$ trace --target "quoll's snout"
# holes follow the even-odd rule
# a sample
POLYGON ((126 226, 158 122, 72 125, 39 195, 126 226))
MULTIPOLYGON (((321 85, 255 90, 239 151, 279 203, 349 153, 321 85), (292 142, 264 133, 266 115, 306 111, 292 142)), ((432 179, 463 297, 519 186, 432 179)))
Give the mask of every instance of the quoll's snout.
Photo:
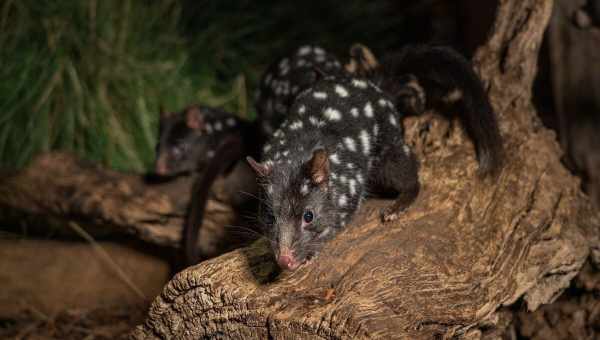
POLYGON ((300 264, 293 255, 291 251, 288 249, 282 249, 277 257, 277 262, 281 269, 288 270, 295 270, 299 265, 300 264))
POLYGON ((156 174, 160 175, 164 175, 163 176, 167 174, 169 170, 165 159, 163 158, 165 157, 159 157, 155 164, 155 170, 156 174))

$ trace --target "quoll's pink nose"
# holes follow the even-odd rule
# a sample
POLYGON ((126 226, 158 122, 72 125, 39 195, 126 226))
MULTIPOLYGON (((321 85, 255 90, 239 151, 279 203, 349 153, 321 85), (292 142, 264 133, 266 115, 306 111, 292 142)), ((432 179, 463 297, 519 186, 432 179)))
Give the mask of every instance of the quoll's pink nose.
POLYGON ((156 164, 155 165, 155 172, 159 175, 166 175, 168 171, 168 169, 165 160, 161 158, 162 159, 157 160, 156 164))
POLYGON ((299 265, 299 264, 295 259, 291 253, 286 253, 280 255, 277 260, 278 264, 282 269, 287 270, 295 270, 299 265))

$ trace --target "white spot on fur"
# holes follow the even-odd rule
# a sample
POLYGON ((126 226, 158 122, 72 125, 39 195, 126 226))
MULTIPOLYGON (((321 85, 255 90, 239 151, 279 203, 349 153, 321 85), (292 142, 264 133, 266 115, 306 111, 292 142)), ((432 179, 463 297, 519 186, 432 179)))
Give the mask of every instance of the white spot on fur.
POLYGON ((350 195, 352 196, 356 195, 356 184, 357 184, 356 180, 352 179, 349 180, 349 185, 350 195))
POLYGON ((294 122, 288 127, 292 130, 297 130, 302 128, 303 126, 303 122, 299 120, 298 120, 294 122))
POLYGON ((304 46, 299 49, 297 54, 301 56, 307 55, 311 53, 312 49, 311 46, 304 46))
POLYGON ((280 75, 285 76, 289 71, 289 67, 287 64, 282 68, 280 70, 280 75))
POLYGON ((270 185, 267 187, 267 191, 269 194, 273 194, 273 187, 274 186, 270 185))
POLYGON ((348 181, 347 177, 345 175, 341 175, 340 178, 340 182, 344 184, 348 181))
POLYGON ((373 115, 373 110, 372 106, 370 102, 367 102, 364 108, 364 113, 367 118, 372 118, 374 114, 373 115))
POLYGON ((366 82, 362 80, 357 79, 353 79, 352 82, 353 85, 358 88, 366 89, 367 87, 367 82, 366 82))
POLYGON ((274 159, 277 160, 279 159, 281 155, 280 154, 279 152, 276 152, 274 156, 274 159))
POLYGON ((270 144, 266 144, 263 148, 263 152, 266 153, 270 150, 271 150, 272 146, 270 144))
POLYGON ((322 48, 318 47, 315 47, 314 49, 314 53, 318 55, 322 55, 326 53, 325 52, 322 48))
POLYGON ((286 150, 282 152, 282 155, 287 157, 289 154, 289 150, 286 150))
POLYGON ((357 116, 358 118, 359 112, 357 108, 356 108, 352 108, 350 111, 351 115, 356 118, 357 116))
POLYGON ((403 151, 407 156, 410 155, 410 149, 407 145, 403 145, 403 151))
POLYGON ((387 105, 386 100, 382 98, 378 100, 378 104, 382 107, 386 107, 387 105))
POLYGON ((301 67, 305 65, 306 63, 307 62, 303 59, 299 59, 301 60, 298 60, 296 64, 298 66, 296 67, 301 67))
POLYGON ((357 173, 356 176, 356 180, 357 178, 358 183, 363 184, 364 184, 364 178, 362 174, 361 173, 357 173))
POLYGON ((236 125, 235 119, 233 118, 229 118, 226 120, 226 124, 230 127, 232 127, 236 125))
POLYGON ((205 128, 208 134, 211 134, 213 132, 213 128, 211 124, 207 124, 206 123, 205 128))
POLYGON ((341 97, 347 97, 348 95, 348 91, 344 87, 340 85, 336 85, 335 88, 335 92, 341 97))
POLYGON ((390 114, 389 119, 390 124, 394 126, 397 126, 397 122, 396 118, 394 114, 390 114))
POLYGON ((314 98, 317 99, 326 99, 327 97, 327 93, 323 92, 314 92, 313 95, 314 98))
POLYGON ((332 108, 328 108, 324 111, 323 115, 331 121, 337 121, 341 120, 341 116, 342 118, 340 111, 337 110, 332 108))
POLYGON ((215 154, 216 153, 212 150, 211 150, 207 152, 207 157, 209 158, 213 158, 215 154))
POLYGON ((337 154, 334 153, 330 155, 329 158, 333 163, 338 164, 340 163, 340 161, 337 154))
POLYGON ((354 168, 354 164, 352 163, 347 163, 346 166, 348 169, 352 169, 354 168))
POLYGON ((303 105, 301 105, 298 109, 298 113, 300 114, 304 114, 306 110, 306 107, 303 105))
POLYGON ((284 139, 281 139, 279 142, 280 145, 285 145, 286 143, 284 139))
POLYGON ((379 128, 378 124, 375 124, 373 127, 373 133, 375 137, 377 137, 379 132, 379 128))
POLYGON ((286 58, 285 58, 281 60, 278 66, 279 66, 280 69, 288 67, 289 60, 286 58))
POLYGON ((343 194, 341 195, 340 196, 338 200, 338 204, 341 208, 342 207, 346 206, 347 202, 347 197, 343 194))
POLYGON ((301 187, 301 188, 300 192, 304 195, 307 195, 309 193, 308 186, 305 182, 301 187))
POLYGON ((320 120, 317 118, 313 116, 312 115, 309 119, 310 123, 315 126, 320 127, 325 125, 325 122, 320 120))
POLYGON ((365 130, 361 130, 359 137, 361 141, 363 152, 363 154, 368 155, 370 150, 370 138, 368 132, 365 130))
POLYGON ((356 143, 353 138, 348 137, 346 137, 343 139, 344 143, 348 149, 349 150, 353 152, 357 151, 356 150, 356 143))

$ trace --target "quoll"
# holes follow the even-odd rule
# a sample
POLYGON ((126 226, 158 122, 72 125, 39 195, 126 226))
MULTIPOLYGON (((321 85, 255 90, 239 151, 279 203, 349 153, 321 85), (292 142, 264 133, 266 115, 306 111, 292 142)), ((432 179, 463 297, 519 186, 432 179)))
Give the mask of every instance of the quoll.
POLYGON ((400 116, 389 97, 367 79, 342 76, 329 76, 319 81, 312 87, 299 94, 291 107, 287 118, 263 149, 264 156, 260 164, 249 156, 248 161, 259 177, 265 193, 264 206, 260 215, 267 227, 276 259, 282 269, 293 270, 316 254, 326 240, 333 238, 350 220, 361 204, 368 190, 398 194, 396 201, 382 212, 383 220, 392 220, 415 199, 419 191, 418 164, 409 147, 404 143, 400 116))

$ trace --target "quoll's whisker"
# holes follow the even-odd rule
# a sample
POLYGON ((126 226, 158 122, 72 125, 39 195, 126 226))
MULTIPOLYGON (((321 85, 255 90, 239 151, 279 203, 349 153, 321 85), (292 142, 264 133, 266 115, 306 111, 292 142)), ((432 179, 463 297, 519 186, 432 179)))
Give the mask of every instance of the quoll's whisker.
POLYGON ((263 203, 264 199, 251 193, 241 190, 240 189, 239 193, 250 197, 255 199, 263 203))

